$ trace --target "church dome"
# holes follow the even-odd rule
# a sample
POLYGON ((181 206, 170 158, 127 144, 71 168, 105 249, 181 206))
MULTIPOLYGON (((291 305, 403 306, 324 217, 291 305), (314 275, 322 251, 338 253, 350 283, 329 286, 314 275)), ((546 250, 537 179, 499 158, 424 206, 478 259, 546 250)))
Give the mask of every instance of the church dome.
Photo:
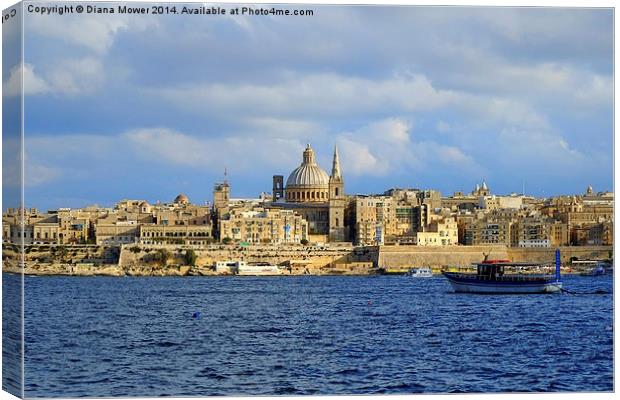
POLYGON ((180 194, 174 199, 174 203, 177 204, 189 204, 189 199, 186 195, 182 194, 180 194))
POLYGON ((287 180, 286 185, 287 189, 298 187, 327 188, 329 184, 329 176, 315 161, 315 157, 313 149, 308 145, 303 154, 303 161, 301 165, 291 172, 287 180))

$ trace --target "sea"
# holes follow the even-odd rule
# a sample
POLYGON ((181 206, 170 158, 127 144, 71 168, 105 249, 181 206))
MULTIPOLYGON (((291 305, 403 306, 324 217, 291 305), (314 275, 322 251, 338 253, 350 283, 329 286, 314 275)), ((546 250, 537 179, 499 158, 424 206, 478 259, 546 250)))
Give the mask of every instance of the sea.
MULTIPOLYGON (((417 278, 402 276, 172 277, 25 277, 25 308, 25 393, 25 397, 210 396, 361 394, 552 392, 613 392, 613 278, 609 276, 590 277, 564 276, 564 287, 576 294, 518 295, 455 294, 443 277, 417 278)), ((22 276, 4 273, 3 282, 4 358, 17 359, 15 327, 19 327, 19 313, 9 297, 22 276)), ((10 385, 16 374, 4 373, 3 386, 10 385)))

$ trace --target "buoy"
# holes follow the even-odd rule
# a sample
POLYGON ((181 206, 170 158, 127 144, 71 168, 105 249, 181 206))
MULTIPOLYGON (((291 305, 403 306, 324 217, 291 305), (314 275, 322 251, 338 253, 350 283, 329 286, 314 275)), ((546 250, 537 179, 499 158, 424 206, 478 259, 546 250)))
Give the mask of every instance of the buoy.
POLYGON ((199 312, 194 312, 192 316, 192 318, 196 319, 200 319, 201 313, 199 312))

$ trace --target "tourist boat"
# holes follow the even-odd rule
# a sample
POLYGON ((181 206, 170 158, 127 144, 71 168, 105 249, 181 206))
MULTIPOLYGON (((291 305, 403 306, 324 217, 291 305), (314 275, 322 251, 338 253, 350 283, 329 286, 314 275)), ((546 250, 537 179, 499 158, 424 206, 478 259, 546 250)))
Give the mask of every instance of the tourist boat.
POLYGON ((433 276, 432 271, 430 268, 426 267, 422 267, 420 268, 412 268, 408 271, 406 275, 409 276, 419 278, 428 278, 433 276))
POLYGON ((516 263, 509 260, 488 260, 486 254, 483 262, 475 264, 477 268, 477 273, 442 272, 453 288, 455 292, 476 293, 501 294, 544 293, 553 293, 562 291, 562 285, 560 273, 560 264, 559 251, 556 251, 556 275, 526 275, 513 273, 516 269, 527 267, 541 267, 539 263, 516 263))

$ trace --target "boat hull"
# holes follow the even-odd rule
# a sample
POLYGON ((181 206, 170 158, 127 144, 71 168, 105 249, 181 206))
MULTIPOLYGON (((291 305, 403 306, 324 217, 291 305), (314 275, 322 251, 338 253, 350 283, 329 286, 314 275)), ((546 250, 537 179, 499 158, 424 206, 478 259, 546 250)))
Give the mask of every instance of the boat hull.
POLYGON ((464 279, 449 273, 444 273, 455 292, 464 293, 502 294, 525 294, 556 293, 561 291, 563 282, 552 279, 535 281, 530 282, 526 279, 522 281, 488 281, 472 279, 464 279))

